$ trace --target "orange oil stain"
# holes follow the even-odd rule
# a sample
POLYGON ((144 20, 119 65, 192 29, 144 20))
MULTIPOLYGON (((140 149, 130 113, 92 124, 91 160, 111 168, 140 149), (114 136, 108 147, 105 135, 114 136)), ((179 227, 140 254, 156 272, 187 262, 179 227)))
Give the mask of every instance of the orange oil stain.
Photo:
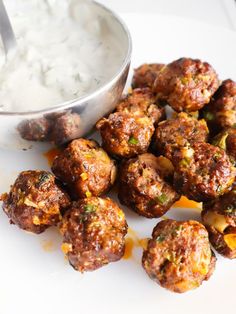
POLYGON ((150 239, 146 238, 142 238, 144 239, 139 239, 138 242, 139 246, 144 249, 148 248, 147 247, 148 241, 150 239))
POLYGON ((60 151, 61 150, 57 148, 53 148, 43 154, 46 158, 48 162, 49 165, 51 166, 53 162, 53 161, 55 158, 56 157, 59 155, 60 151))
POLYGON ((192 208, 201 209, 202 207, 201 203, 196 202, 188 199, 184 196, 183 196, 172 206, 175 207, 179 207, 192 208))
POLYGON ((130 259, 132 256, 132 254, 134 246, 134 240, 132 238, 128 237, 127 236, 125 243, 125 252, 123 258, 124 259, 130 259))
POLYGON ((42 243, 42 247, 45 252, 51 252, 55 251, 55 249, 53 241, 49 240, 43 240, 42 243))
POLYGON ((130 235, 126 238, 125 245, 125 252, 123 258, 124 259, 129 259, 133 257, 133 250, 136 248, 140 248, 145 249, 147 246, 148 239, 146 238, 140 239, 135 231, 129 227, 128 231, 128 235, 130 235))

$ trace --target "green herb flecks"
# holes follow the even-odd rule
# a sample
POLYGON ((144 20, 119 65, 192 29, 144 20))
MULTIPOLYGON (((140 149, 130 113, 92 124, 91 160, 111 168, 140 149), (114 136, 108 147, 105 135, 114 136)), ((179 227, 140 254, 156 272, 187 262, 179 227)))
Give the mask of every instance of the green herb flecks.
POLYGON ((84 206, 84 212, 87 214, 96 212, 95 206, 91 204, 88 204, 84 206))
POLYGON ((187 167, 188 167, 190 163, 190 159, 186 158, 184 158, 179 162, 180 166, 187 167))
POLYGON ((96 213, 96 207, 94 205, 90 204, 86 204, 83 208, 84 210, 82 214, 81 212, 79 219, 80 219, 80 223, 84 223, 86 220, 87 222, 87 220, 91 213, 92 214, 96 213))
POLYGON ((215 119, 215 115, 212 113, 207 111, 206 110, 203 114, 205 120, 209 121, 213 121, 215 119))
POLYGON ((169 200, 166 194, 162 193, 162 194, 158 196, 155 198, 158 203, 162 205, 166 204, 168 201, 169 200))
POLYGON ((227 145, 226 141, 229 134, 227 132, 223 132, 225 133, 221 134, 214 139, 212 143, 215 146, 217 146, 222 149, 225 150, 227 149, 227 145))
POLYGON ((137 139, 132 136, 129 138, 129 139, 128 143, 133 145, 137 145, 139 143, 138 139, 137 139))
POLYGON ((221 193, 223 189, 224 188, 220 185, 219 185, 216 190, 218 193, 221 193))
POLYGON ((36 184, 37 189, 38 188, 50 179, 52 175, 49 173, 45 172, 45 173, 40 174, 38 181, 36 184))
POLYGON ((213 159, 216 161, 217 161, 222 157, 221 153, 216 153, 213 155, 213 159))
POLYGON ((183 230, 183 225, 181 225, 177 226, 172 232, 172 235, 175 236, 176 236, 180 235, 182 230, 183 230))
POLYGON ((224 210, 224 212, 228 213, 226 214, 231 214, 235 215, 236 213, 236 207, 232 204, 228 205, 224 210))
POLYGON ((160 243, 164 241, 166 237, 165 235, 161 234, 158 236, 157 235, 156 241, 160 243))

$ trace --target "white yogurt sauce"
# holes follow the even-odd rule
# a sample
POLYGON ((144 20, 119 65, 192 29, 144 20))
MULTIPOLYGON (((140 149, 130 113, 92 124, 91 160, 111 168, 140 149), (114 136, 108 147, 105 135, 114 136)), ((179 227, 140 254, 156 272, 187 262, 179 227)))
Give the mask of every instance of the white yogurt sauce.
POLYGON ((6 0, 5 3, 17 38, 18 48, 14 54, 6 59, 2 44, 0 42, 0 111, 19 111, 37 110, 53 106, 82 96, 96 89, 114 75, 122 61, 122 51, 111 32, 109 22, 95 6, 89 6, 89 1, 75 0, 6 0))

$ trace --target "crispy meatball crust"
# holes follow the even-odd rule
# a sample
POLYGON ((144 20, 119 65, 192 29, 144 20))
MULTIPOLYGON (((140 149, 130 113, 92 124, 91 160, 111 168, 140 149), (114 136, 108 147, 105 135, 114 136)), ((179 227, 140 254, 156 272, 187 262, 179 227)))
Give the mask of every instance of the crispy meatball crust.
POLYGON ((204 280, 208 280, 214 270, 216 259, 213 252, 211 250, 207 231, 203 225, 196 221, 177 221, 169 219, 158 223, 154 229, 152 235, 152 239, 149 240, 147 248, 143 253, 142 264, 149 277, 160 284, 163 287, 178 293, 182 293, 200 286, 204 280))
POLYGON ((81 126, 81 122, 80 115, 76 113, 71 113, 69 112, 63 115, 62 115, 55 119, 50 136, 51 141, 58 145, 60 145, 72 140, 77 137, 78 137, 80 130, 81 126))
POLYGON ((51 130, 51 124, 45 117, 42 118, 27 120, 22 121, 18 126, 17 129, 23 139, 30 141, 47 141, 49 138, 49 134, 51 130))
POLYGON ((176 150, 189 144, 191 145, 197 142, 203 142, 207 141, 209 132, 205 120, 198 120, 191 116, 183 112, 178 114, 175 118, 168 120, 163 121, 160 123, 155 131, 153 138, 153 147, 156 152, 165 156, 171 160, 173 155, 176 150))
POLYGON ((158 158, 151 154, 146 153, 132 159, 123 162, 120 168, 119 177, 119 189, 118 196, 121 203, 132 209, 140 215, 150 218, 160 217, 168 211, 168 210, 180 197, 170 185, 165 180, 161 172, 162 165, 158 163, 158 158))
POLYGON ((128 158, 133 157, 139 154, 145 153, 147 151, 151 141, 151 138, 154 132, 154 127, 153 123, 151 119, 144 115, 135 115, 123 112, 114 112, 116 113, 110 114, 108 118, 103 118, 99 120, 96 126, 100 132, 102 139, 102 145, 105 150, 109 153, 119 158, 128 158))
POLYGON ((236 258, 236 186, 231 191, 217 199, 207 203, 203 203, 202 220, 208 230, 210 241, 213 247, 221 254, 226 257, 231 259, 236 258))
POLYGON ((212 144, 221 148, 225 150, 227 154, 231 157, 231 161, 234 163, 236 163, 236 127, 231 127, 233 128, 228 128, 221 132, 212 140, 212 144))
POLYGON ((2 195, 3 205, 3 209, 9 218, 11 223, 15 224, 20 228, 24 230, 38 234, 43 232, 49 227, 57 224, 61 219, 61 213, 69 206, 70 202, 68 195, 59 188, 56 184, 54 175, 46 171, 22 171, 11 188, 9 194, 2 195))
POLYGON ((148 88, 137 88, 132 91, 132 93, 128 94, 117 106, 116 111, 121 112, 129 113, 138 116, 143 114, 147 116, 151 119, 154 124, 158 124, 157 123, 165 118, 165 109, 157 104, 156 97, 154 93, 148 88))
POLYGON ((222 84, 213 96, 211 101, 203 110, 203 116, 206 120, 210 128, 214 131, 220 130, 224 128, 232 127, 236 126, 236 83, 230 79, 228 79, 224 81, 223 80, 222 84))
POLYGON ((159 73, 164 66, 164 64, 143 64, 134 70, 134 73, 132 81, 132 88, 141 88, 148 87, 152 88, 155 81, 159 73))
POLYGON ((125 245, 125 240, 124 238, 127 232, 127 225, 123 211, 118 206, 118 205, 108 198, 91 197, 72 203, 71 207, 66 213, 60 226, 60 230, 63 236, 63 242, 62 249, 67 256, 71 265, 77 270, 81 272, 95 270, 111 262, 120 260, 124 253, 125 245))
POLYGON ((163 67, 157 77, 154 84, 154 91, 158 94, 161 99, 166 100, 171 107, 176 111, 179 112, 183 111, 190 112, 196 111, 202 108, 205 104, 209 103, 211 97, 215 92, 220 84, 215 70, 207 63, 197 59, 181 58, 163 67))
POLYGON ((199 202, 211 200, 223 194, 229 190, 234 181, 236 171, 225 152, 225 151, 218 147, 216 147, 207 143, 196 143, 191 147, 187 147, 183 148, 174 155, 173 162, 175 166, 174 185, 177 191, 191 199, 199 202))
POLYGON ((93 140, 89 140, 81 138, 71 142, 64 151, 61 152, 55 159, 52 166, 52 171, 60 180, 66 184, 74 199, 75 199, 93 196, 98 196, 108 191, 114 183, 116 176, 116 167, 115 163, 99 145, 93 140))

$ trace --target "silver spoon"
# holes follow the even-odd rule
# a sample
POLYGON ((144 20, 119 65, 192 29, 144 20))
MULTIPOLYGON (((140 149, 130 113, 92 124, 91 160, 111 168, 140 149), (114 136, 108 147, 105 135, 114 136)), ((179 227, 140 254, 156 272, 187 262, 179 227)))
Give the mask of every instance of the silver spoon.
POLYGON ((0 0, 0 33, 4 47, 5 51, 6 56, 16 48, 17 44, 14 32, 9 18, 4 4, 2 0, 0 0))

